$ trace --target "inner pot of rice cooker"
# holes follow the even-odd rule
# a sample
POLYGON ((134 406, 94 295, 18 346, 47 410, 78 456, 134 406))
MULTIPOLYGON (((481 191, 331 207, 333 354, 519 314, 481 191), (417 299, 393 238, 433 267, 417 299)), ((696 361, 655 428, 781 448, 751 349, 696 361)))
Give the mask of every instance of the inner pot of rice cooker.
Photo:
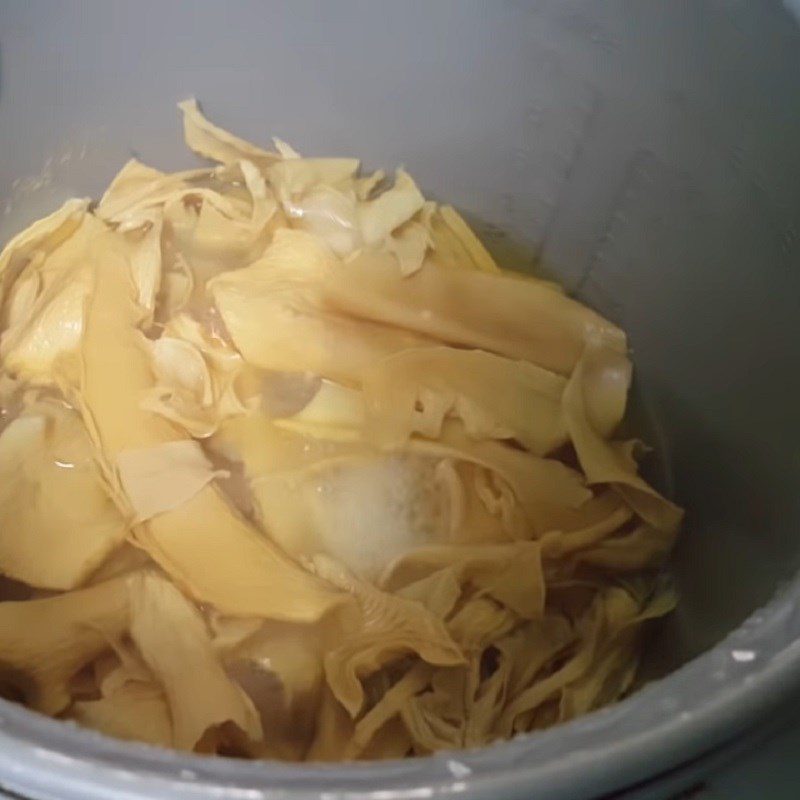
POLYGON ((97 196, 131 154, 166 170, 196 164, 184 149, 175 103, 195 95, 214 121, 254 141, 278 135, 308 153, 358 155, 369 168, 404 163, 426 193, 458 205, 502 263, 546 273, 628 330, 636 369, 635 396, 651 442, 663 456, 661 486, 688 511, 673 567, 681 596, 677 611, 650 636, 643 688, 623 702, 570 723, 487 748, 401 761, 320 766, 203 758, 112 740, 0 701, 0 795, 60 800, 154 797, 239 800, 472 798, 558 800, 672 796, 687 774, 765 731, 800 691, 800 440, 797 405, 800 386, 800 32, 789 2, 580 2, 576 0, 291 3, 267 2, 32 2, 0 4, 0 239, 53 209, 68 196, 97 196))

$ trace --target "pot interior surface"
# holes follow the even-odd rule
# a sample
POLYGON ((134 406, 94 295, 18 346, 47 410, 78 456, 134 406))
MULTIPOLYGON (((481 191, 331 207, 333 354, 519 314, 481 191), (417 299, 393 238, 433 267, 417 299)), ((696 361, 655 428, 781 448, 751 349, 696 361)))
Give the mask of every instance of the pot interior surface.
POLYGON ((779 3, 583 3, 575 1, 311 4, 169 3, 142 0, 136 3, 5 3, 0 8, 0 233, 3 239, 71 194, 97 196, 130 154, 165 170, 195 163, 184 150, 175 103, 194 94, 214 121, 254 141, 278 135, 306 154, 356 155, 368 166, 405 165, 429 195, 455 203, 483 234, 490 249, 508 266, 548 273, 628 330, 636 369, 636 398, 648 437, 663 460, 666 488, 688 512, 674 567, 682 597, 678 610, 652 637, 647 674, 661 676, 720 641, 794 575, 800 562, 800 455, 796 434, 800 329, 800 29, 779 3))

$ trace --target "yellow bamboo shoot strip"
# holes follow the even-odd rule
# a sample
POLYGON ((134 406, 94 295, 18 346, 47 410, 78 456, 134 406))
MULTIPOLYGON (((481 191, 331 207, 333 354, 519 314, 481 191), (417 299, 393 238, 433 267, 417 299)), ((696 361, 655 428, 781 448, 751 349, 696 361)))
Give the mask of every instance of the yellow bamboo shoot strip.
POLYGON ((246 268, 224 273, 211 281, 207 287, 235 344, 246 360, 252 364, 266 369, 308 371, 345 383, 357 383, 363 370, 390 354, 426 343, 424 337, 392 327, 360 321, 322 308, 318 298, 320 287, 326 275, 334 269, 338 260, 322 241, 304 231, 280 230, 262 258, 246 268))
MULTIPOLYGON (((192 596, 230 614, 300 621, 316 621, 339 603, 341 595, 291 561, 269 539, 260 534, 234 512, 213 485, 206 485, 186 503, 134 527, 135 540, 192 596)), ((136 326, 138 316, 127 262, 113 232, 106 232, 95 241, 96 288, 87 317, 82 356, 82 379, 78 398, 88 426, 96 436, 105 460, 111 485, 117 485, 116 461, 122 453, 188 438, 179 429, 157 415, 141 410, 138 400, 153 384, 148 357, 136 326)))
POLYGON ((129 577, 120 577, 89 588, 43 599, 0 603, 0 671, 6 684, 15 685, 21 689, 28 705, 51 716, 60 713, 71 701, 69 682, 80 669, 109 648, 109 641, 121 636, 127 629, 129 622, 129 577))
POLYGON ((405 278, 393 257, 378 253, 366 253, 329 271, 322 292, 323 299, 330 308, 364 319, 397 327, 446 342, 483 349, 513 358, 521 359, 564 375, 570 375, 588 340, 598 340, 615 350, 625 353, 626 341, 624 333, 601 316, 542 281, 513 274, 440 268, 430 265, 405 278))

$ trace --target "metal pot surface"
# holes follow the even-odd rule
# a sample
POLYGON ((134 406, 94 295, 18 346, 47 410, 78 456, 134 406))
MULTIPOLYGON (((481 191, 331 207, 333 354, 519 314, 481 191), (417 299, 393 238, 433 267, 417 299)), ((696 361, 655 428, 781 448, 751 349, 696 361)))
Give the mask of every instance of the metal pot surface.
POLYGON ((130 154, 169 170, 193 163, 182 144, 175 103, 194 94, 215 121, 255 141, 278 135, 308 153, 358 155, 371 167, 404 163, 431 195, 456 203, 484 233, 489 246, 506 264, 529 270, 534 262, 629 331, 637 369, 636 390, 671 477, 674 497, 689 510, 675 565, 683 597, 678 611, 653 639, 646 670, 658 680, 616 706, 556 728, 485 749, 401 762, 324 767, 205 759, 116 742, 0 702, 0 785, 25 797, 71 800, 154 797, 240 800, 469 798, 561 800, 599 797, 651 779, 731 742, 771 717, 800 685, 800 440, 797 433, 800 339, 800 27, 780 3, 717 0, 689 3, 560 0, 294 3, 262 2, 32 2, 0 4, 0 239, 70 196, 97 195, 130 154))

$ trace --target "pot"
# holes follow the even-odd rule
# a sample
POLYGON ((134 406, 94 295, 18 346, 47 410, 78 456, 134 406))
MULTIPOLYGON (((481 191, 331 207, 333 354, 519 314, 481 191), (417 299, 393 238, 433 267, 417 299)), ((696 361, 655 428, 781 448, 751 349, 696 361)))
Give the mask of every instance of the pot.
POLYGON ((370 168, 403 162, 428 194, 454 202, 476 224, 501 264, 548 274, 629 331, 636 367, 636 397, 651 442, 663 457, 662 484, 688 512, 674 567, 682 597, 678 610, 652 637, 645 666, 646 686, 626 701, 568 724, 484 749, 383 764, 296 766, 184 755, 114 741, 0 701, 0 786, 23 797, 69 800, 152 797, 243 800, 481 798, 595 799, 638 786, 651 797, 676 788, 703 756, 717 758, 753 736, 800 690, 800 442, 797 434, 800 341, 800 30, 787 7, 774 2, 590 3, 575 0, 293 3, 263 2, 36 2, 0 5, 0 239, 74 195, 98 195, 131 153, 158 167, 174 169, 193 164, 182 144, 175 102, 195 94, 216 122, 254 141, 276 134, 308 154, 358 154, 370 168))

